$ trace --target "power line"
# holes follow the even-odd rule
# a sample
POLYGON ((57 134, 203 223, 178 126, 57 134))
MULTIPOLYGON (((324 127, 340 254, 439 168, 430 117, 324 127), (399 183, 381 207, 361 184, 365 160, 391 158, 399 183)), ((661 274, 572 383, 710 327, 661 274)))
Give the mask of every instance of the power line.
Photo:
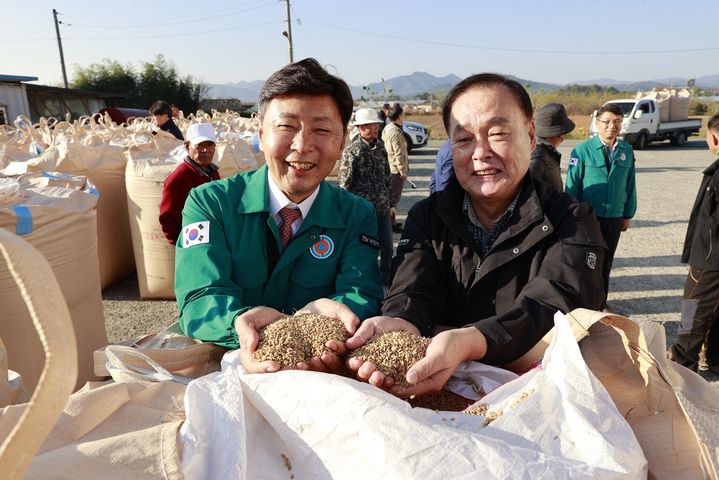
MULTIPOLYGON (((155 18, 148 18, 126 17, 120 18, 116 17, 112 18, 102 17, 92 17, 78 16, 71 14, 68 16, 72 19, 89 20, 100 22, 107 22, 126 21, 135 23, 144 22, 155 21, 155 18)), ((244 8, 240 10, 233 8, 215 11, 216 14, 224 16, 228 16, 235 13, 239 13, 250 10, 244 8)), ((267 0, 258 0, 245 5, 245 7, 259 4, 264 2, 268 5, 273 5, 277 2, 267 2, 267 0)), ((194 19, 199 18, 195 15, 187 15, 189 16, 176 17, 172 20, 177 20, 194 19)), ((67 18, 68 14, 62 14, 67 18)))
MULTIPOLYGON (((285 20, 275 20, 277 21, 266 22, 249 25, 240 25, 222 29, 218 29, 194 32, 185 32, 160 35, 138 36, 106 37, 64 37, 62 41, 86 41, 90 40, 95 41, 130 40, 151 39, 177 37, 184 37, 200 35, 228 31, 234 31, 240 29, 247 29, 269 25, 284 24, 285 20)), ((0 43, 5 42, 40 41, 54 40, 56 38, 50 37, 43 38, 24 38, 0 39, 0 43)))
POLYGON ((223 18, 254 10, 277 4, 273 1, 258 6, 241 10, 228 14, 220 14, 202 17, 195 17, 191 20, 153 24, 139 25, 135 23, 131 25, 89 25, 61 22, 68 26, 79 28, 121 29, 138 29, 154 27, 160 27, 180 25, 198 23, 219 18, 223 18))
POLYGON ((304 40, 308 47, 309 53, 310 51, 310 56, 315 57, 314 50, 307 37, 303 28, 301 19, 300 18, 297 14, 293 6, 291 8, 292 12, 294 15, 298 26, 304 40))
POLYGON ((492 51, 519 53, 555 54, 572 55, 576 54, 589 55, 616 55, 629 54, 633 55, 644 54, 661 54, 684 53, 712 51, 719 50, 719 47, 712 47, 685 49, 649 50, 628 50, 614 51, 550 50, 505 48, 444 42, 405 37, 398 36, 366 31, 343 26, 334 25, 319 21, 313 20, 309 20, 309 22, 330 28, 354 32, 377 37, 423 44, 461 48, 492 51))

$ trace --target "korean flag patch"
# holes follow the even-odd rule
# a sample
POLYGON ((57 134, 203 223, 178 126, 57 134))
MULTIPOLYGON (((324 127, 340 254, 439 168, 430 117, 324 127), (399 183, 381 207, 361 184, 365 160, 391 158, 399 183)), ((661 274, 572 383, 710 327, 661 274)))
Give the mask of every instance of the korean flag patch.
POLYGON ((184 248, 191 247, 196 245, 209 243, 210 229, 210 221, 201 221, 184 226, 182 238, 182 244, 184 248))
POLYGON ((569 161, 569 165, 572 166, 576 166, 578 163, 578 158, 574 157, 571 157, 569 161))

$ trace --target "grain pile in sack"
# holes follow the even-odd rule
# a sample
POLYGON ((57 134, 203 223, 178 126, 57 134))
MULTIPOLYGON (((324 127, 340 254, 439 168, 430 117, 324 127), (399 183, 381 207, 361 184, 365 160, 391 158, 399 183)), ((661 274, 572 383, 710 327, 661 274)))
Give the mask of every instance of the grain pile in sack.
MULTIPOLYGON (((42 253, 49 263, 62 288, 63 296, 69 308, 78 343, 78 376, 76 388, 93 379, 93 351, 107 343, 99 279, 96 219, 97 191, 86 178, 62 173, 44 172, 27 174, 16 178, 1 178, 0 197, 0 227, 19 235, 42 253)), ((0 333, 8 352, 9 368, 21 374, 29 391, 33 391, 43 367, 44 358, 42 346, 34 330, 25 304, 5 265, 0 265, 0 301, 3 311, 0 333)))
POLYGON ((174 261, 175 255, 174 246, 170 244, 164 236, 159 221, 159 211, 164 181, 180 163, 169 152, 181 146, 181 142, 165 132, 161 132, 151 142, 129 148, 126 152, 127 160, 125 175, 129 219, 140 293, 141 298, 174 299, 174 261))
POLYGON ((617 410, 605 389, 586 366, 564 316, 557 319, 557 333, 540 367, 495 389, 483 380, 500 369, 471 363, 458 372, 457 384, 467 385, 465 375, 473 375, 479 389, 490 393, 470 408, 485 409, 485 416, 412 408, 408 403, 370 385, 339 376, 303 371, 283 371, 271 374, 245 374, 236 350, 225 355, 221 371, 190 382, 185 397, 186 421, 181 430, 183 472, 187 478, 341 478, 345 479, 388 478, 523 478, 570 479, 637 478, 646 477, 646 461, 632 430, 617 410))
POLYGON ((97 210, 98 249, 101 287, 105 288, 124 278, 135 269, 129 221, 122 221, 128 218, 125 184, 125 147, 108 144, 100 133, 94 133, 90 127, 79 126, 70 133, 69 129, 62 133, 56 129, 56 137, 53 144, 40 156, 23 162, 10 162, 1 173, 18 174, 27 172, 54 171, 69 173, 88 177, 100 193, 97 210))

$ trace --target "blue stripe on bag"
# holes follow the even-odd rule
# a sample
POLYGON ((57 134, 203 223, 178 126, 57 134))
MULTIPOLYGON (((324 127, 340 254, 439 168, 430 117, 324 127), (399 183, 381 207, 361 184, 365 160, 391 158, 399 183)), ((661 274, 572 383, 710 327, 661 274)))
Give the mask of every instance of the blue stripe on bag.
POLYGON ((28 207, 19 205, 14 205, 16 206, 12 206, 12 210, 15 211, 17 218, 16 230, 16 234, 20 235, 24 235, 32 233, 33 229, 32 214, 28 207))

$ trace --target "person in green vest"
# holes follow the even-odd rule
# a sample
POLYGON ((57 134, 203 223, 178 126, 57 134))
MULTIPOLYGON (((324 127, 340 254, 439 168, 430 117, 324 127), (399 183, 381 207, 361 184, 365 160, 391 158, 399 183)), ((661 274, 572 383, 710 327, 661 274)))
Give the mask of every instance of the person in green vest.
MULTIPOLYGON (((379 245, 375 209, 368 201, 328 184, 324 180, 343 153, 347 126, 353 106, 350 90, 343 80, 330 74, 315 60, 310 58, 286 66, 272 75, 261 89, 259 100, 259 141, 268 163, 258 170, 207 184, 192 190, 183 210, 183 229, 177 242, 175 287, 181 329, 189 336, 229 348, 240 348, 243 365, 250 372, 271 372, 279 370, 280 365, 274 361, 256 362, 251 355, 259 341, 258 330, 296 310, 339 318, 351 334, 357 330, 360 320, 378 313, 383 291, 376 259, 379 245)), ((342 368, 340 358, 345 348, 344 342, 330 341, 324 354, 307 364, 297 364, 295 368, 336 371, 342 368)))
POLYGON ((598 135, 578 145, 571 153, 566 180, 565 191, 581 202, 586 202, 593 206, 607 247, 607 251, 603 263, 605 294, 602 310, 609 311, 606 299, 608 292, 610 273, 621 232, 628 230, 637 207, 637 197, 635 175, 635 160, 633 150, 629 144, 618 138, 621 131, 623 115, 621 108, 614 104, 606 104, 598 110, 595 119, 598 135))

